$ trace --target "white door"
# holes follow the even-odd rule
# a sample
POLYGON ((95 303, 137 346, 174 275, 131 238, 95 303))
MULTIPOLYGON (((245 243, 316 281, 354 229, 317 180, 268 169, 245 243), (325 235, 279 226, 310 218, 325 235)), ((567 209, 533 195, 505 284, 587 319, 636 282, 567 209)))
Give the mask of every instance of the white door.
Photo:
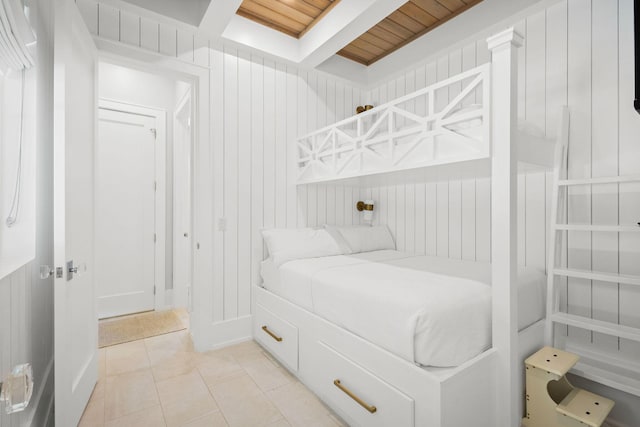
POLYGON ((192 279, 192 189, 192 169, 191 165, 192 151, 191 112, 191 97, 187 96, 178 108, 174 119, 174 192, 174 277, 173 283, 174 295, 174 303, 176 307, 187 308, 191 309, 189 297, 192 279))
POLYGON ((98 305, 99 319, 150 310, 154 309, 156 226, 155 208, 156 182, 156 118, 146 115, 100 108, 99 113, 99 139, 96 156, 96 278, 99 294, 98 305))
POLYGON ((97 381, 97 343, 98 329, 95 303, 93 222, 94 218, 94 147, 96 132, 96 69, 97 51, 73 0, 54 0, 54 84, 53 88, 54 138, 54 238, 53 242, 55 265, 61 269, 54 282, 55 425, 60 426, 76 426, 97 381), (69 275, 67 264, 71 260, 79 269, 78 274, 69 275))

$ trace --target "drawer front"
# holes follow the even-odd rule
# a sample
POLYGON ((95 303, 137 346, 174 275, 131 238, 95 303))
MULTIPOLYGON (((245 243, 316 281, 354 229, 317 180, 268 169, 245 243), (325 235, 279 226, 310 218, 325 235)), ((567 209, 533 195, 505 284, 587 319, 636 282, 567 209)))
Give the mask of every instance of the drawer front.
POLYGON ((322 395, 334 406, 345 413, 356 423, 361 426, 382 427, 392 426, 405 427, 414 427, 414 400, 331 348, 320 342, 318 346, 318 358, 323 364, 317 375, 322 395))
POLYGON ((276 356, 282 360, 291 370, 298 371, 298 328, 268 310, 259 304, 256 303, 254 317, 254 337, 258 341, 276 356))

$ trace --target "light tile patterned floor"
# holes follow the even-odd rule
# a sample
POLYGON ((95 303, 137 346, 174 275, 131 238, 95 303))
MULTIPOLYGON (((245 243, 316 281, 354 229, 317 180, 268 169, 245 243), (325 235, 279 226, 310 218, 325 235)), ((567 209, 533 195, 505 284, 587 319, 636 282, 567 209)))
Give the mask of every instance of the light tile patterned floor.
POLYGON ((318 398, 252 341, 205 353, 195 352, 188 331, 181 331, 104 348, 99 350, 100 362, 99 380, 80 422, 81 427, 112 427, 205 426, 212 427, 223 426, 238 427, 279 426, 332 427, 344 425, 318 398))

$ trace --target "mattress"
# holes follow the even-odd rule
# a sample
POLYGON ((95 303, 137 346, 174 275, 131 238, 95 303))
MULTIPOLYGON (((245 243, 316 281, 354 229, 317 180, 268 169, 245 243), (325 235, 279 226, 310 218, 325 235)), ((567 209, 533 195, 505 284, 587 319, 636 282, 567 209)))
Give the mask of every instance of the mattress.
MULTIPOLYGON (((314 313, 411 362, 424 366, 447 367, 458 366, 489 348, 491 344, 491 264, 426 256, 417 256, 393 250, 385 250, 357 254, 295 260, 286 263, 277 268, 268 259, 262 263, 263 286, 270 291, 309 311, 314 313)), ((538 269, 522 267, 518 271, 519 330, 523 329, 544 317, 545 293, 545 274, 538 269)))

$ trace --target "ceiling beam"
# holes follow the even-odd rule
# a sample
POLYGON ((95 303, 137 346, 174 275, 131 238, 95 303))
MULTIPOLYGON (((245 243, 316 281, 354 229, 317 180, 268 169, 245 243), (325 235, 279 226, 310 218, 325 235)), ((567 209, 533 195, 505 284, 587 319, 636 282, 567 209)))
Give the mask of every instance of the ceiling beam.
POLYGON ((326 17, 312 28, 300 41, 300 64, 305 67, 314 68, 328 59, 345 46, 392 13, 406 2, 406 0, 351 0, 340 2, 326 17))
POLYGON ((211 1, 199 27, 201 32, 211 38, 212 42, 216 42, 220 38, 230 22, 236 15, 236 12, 243 0, 211 0, 211 1))

